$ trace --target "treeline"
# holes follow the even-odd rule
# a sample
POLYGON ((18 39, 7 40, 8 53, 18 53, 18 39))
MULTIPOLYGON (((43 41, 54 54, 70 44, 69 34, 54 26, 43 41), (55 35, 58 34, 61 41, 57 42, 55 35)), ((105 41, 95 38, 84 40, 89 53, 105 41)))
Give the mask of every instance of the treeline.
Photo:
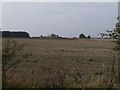
POLYGON ((6 37, 4 38, 9 37, 22 38, 29 38, 30 37, 29 33, 22 31, 24 32, 20 31, 19 32, 7 31, 0 31, 1 34, 2 32, 2 37, 6 37))
POLYGON ((75 39, 82 38, 83 39, 87 38, 91 38, 91 36, 85 36, 84 34, 80 34, 79 37, 71 37, 71 38, 60 36, 57 34, 51 33, 53 34, 51 34, 47 36, 43 36, 43 35, 37 37, 33 37, 31 38, 36 38, 49 39, 53 39, 51 38, 56 39, 75 39))
POLYGON ((91 38, 91 36, 85 36, 84 34, 80 34, 79 37, 71 37, 73 38, 63 37, 58 35, 53 33, 53 34, 46 36, 40 35, 42 36, 34 37, 30 37, 29 33, 24 31, 0 31, 0 35, 2 32, 2 37, 5 38, 36 38, 49 39, 53 38, 54 39, 71 39, 84 38, 91 38))

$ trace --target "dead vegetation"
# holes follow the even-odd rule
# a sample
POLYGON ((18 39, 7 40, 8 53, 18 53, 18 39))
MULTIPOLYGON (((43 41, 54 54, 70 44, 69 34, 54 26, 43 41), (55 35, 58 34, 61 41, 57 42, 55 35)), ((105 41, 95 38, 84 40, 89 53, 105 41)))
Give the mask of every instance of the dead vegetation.
POLYGON ((9 40, 3 39, 3 44, 4 48, 3 52, 3 73, 5 77, 5 81, 4 87, 8 87, 8 88, 12 87, 19 88, 19 87, 24 88, 24 87, 31 88, 79 88, 117 88, 118 86, 118 77, 117 73, 118 67, 117 68, 118 62, 114 63, 115 57, 115 51, 113 51, 113 47, 116 45, 110 40, 78 40, 54 40, 24 39, 18 39, 7 41, 9 40), (6 71, 5 71, 7 67, 11 67, 12 65, 12 68, 6 71), (19 44, 21 43, 26 43, 25 47, 24 44, 19 44), (32 56, 33 54, 32 58, 28 58, 32 56))

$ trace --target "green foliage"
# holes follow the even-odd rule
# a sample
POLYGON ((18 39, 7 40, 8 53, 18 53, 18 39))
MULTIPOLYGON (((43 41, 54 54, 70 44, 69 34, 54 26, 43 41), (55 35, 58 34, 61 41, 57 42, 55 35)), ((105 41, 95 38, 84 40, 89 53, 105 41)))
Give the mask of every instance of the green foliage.
POLYGON ((120 34, 120 22, 118 23, 116 23, 115 30, 116 33, 120 34))
POLYGON ((116 44, 117 44, 115 48, 113 49, 119 52, 118 53, 119 55, 120 51, 120 22, 119 22, 115 24, 117 25, 116 26, 114 30, 114 31, 116 34, 117 40, 116 44))

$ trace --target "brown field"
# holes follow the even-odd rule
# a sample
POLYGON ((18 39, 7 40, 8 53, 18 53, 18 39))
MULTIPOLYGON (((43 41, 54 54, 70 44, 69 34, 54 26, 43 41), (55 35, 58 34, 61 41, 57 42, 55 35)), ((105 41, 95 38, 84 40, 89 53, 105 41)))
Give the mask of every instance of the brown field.
MULTIPOLYGON (((35 88, 33 87, 44 88, 49 87, 49 88, 53 87, 57 87, 78 88, 105 88, 109 87, 110 80, 111 76, 111 70, 113 62, 114 59, 115 61, 115 51, 112 50, 115 46, 115 42, 112 41, 114 40, 106 39, 79 39, 69 40, 65 39, 61 40, 53 39, 14 39, 20 43, 26 43, 25 52, 32 52, 33 56, 33 57, 26 61, 24 61, 18 65, 14 67, 7 72, 7 82, 8 86, 6 87, 30 87, 35 88)), ((117 63, 115 63, 115 69, 117 73, 117 63)), ((4 48, 4 43, 7 39, 3 39, 3 46, 4 48)), ((117 84, 115 82, 114 87, 117 87, 117 84)))

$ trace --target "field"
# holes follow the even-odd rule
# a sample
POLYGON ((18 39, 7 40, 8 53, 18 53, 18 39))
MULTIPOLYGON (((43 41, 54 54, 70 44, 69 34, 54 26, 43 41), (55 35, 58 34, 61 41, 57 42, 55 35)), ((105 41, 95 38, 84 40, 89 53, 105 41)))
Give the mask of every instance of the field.
MULTIPOLYGON (((47 88, 45 87, 51 88, 56 87, 77 88, 106 88, 111 87, 111 85, 116 88, 117 87, 116 80, 112 80, 117 78, 112 78, 113 76, 112 69, 114 68, 114 71, 117 72, 117 62, 115 62, 116 58, 116 53, 112 50, 115 46, 115 42, 112 41, 114 40, 108 39, 75 39, 71 40, 63 39, 13 39, 20 43, 24 43, 26 45, 25 48, 24 52, 30 52, 32 53, 32 57, 27 60, 24 61, 13 67, 8 71, 7 72, 7 87, 20 87, 41 88, 47 88), (114 67, 113 66, 114 63, 114 67)), ((6 41, 6 39, 3 39, 3 48, 6 41)))

